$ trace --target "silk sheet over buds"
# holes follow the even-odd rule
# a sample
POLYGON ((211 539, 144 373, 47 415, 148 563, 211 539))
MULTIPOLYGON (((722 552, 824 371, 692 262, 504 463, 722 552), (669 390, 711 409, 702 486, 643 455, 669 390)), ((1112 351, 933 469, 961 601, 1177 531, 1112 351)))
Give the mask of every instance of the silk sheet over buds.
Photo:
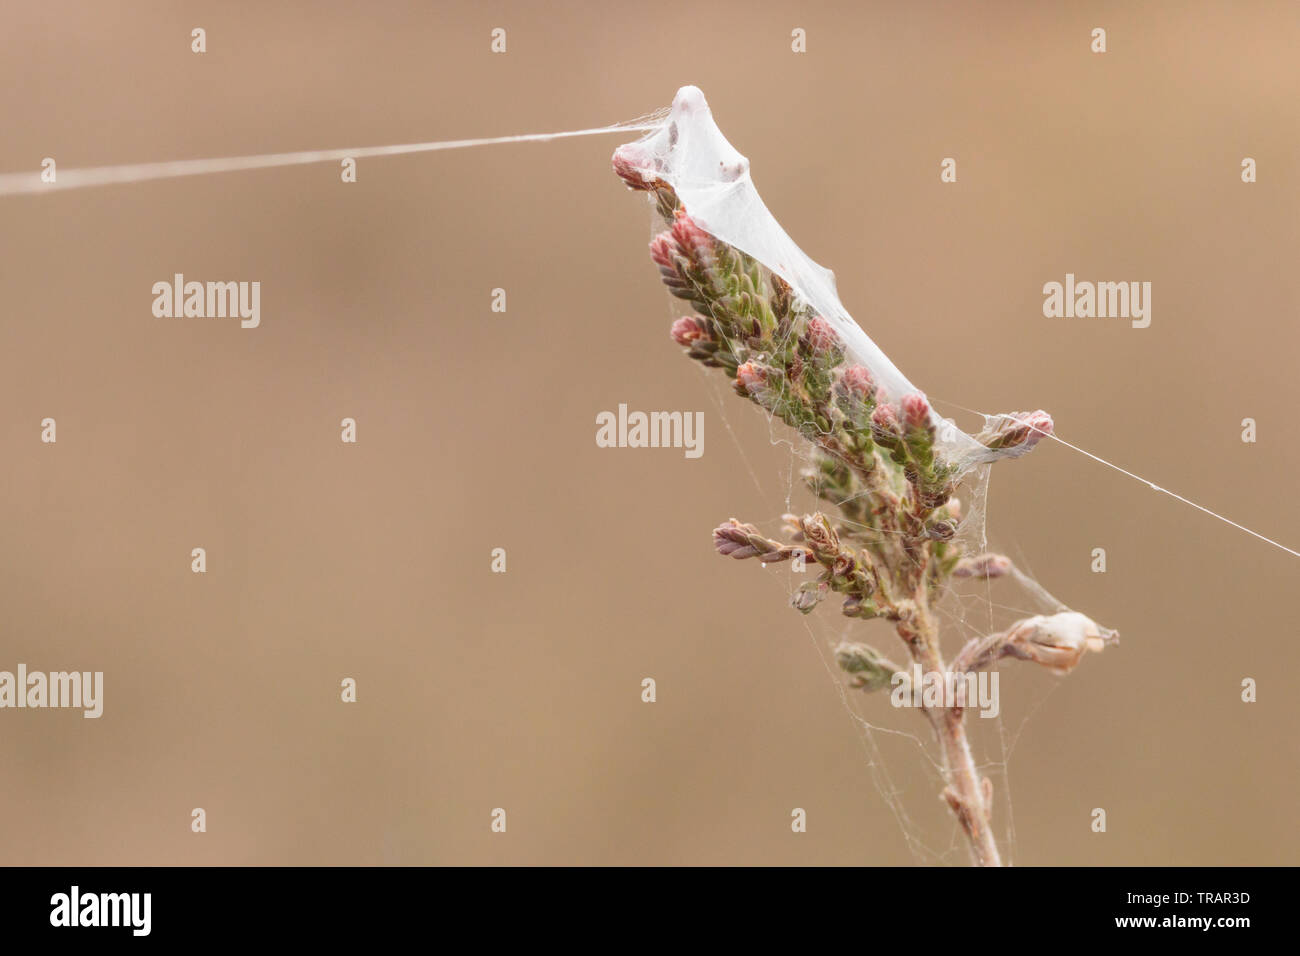
MULTIPOLYGON (((766 207, 751 179, 749 160, 732 147, 717 126, 702 92, 694 86, 681 87, 663 124, 636 141, 620 148, 615 155, 615 168, 629 184, 648 187, 659 181, 672 187, 693 222, 710 235, 748 254, 787 282, 795 294, 834 329, 852 362, 866 368, 879 388, 882 401, 897 401, 920 392, 849 314, 839 299, 834 274, 808 257, 788 235, 766 207)), ((976 464, 1024 454, 1052 425, 1045 413, 990 417, 984 433, 1026 431, 1019 441, 983 442, 959 429, 951 420, 941 418, 931 407, 928 413, 937 433, 936 451, 963 472, 976 464)))

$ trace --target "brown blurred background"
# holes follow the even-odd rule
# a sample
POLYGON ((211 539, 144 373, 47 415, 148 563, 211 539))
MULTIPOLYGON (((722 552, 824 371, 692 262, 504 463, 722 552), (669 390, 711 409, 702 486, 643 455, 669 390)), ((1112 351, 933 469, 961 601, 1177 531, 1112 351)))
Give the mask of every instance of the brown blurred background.
MULTIPOLYGON (((789 574, 722 562, 709 549, 709 529, 731 515, 774 529, 781 511, 808 505, 764 419, 681 356, 666 334, 673 313, 645 251, 650 214, 609 172, 608 156, 625 135, 361 161, 353 186, 330 164, 0 200, 0 436, 3 440, 0 668, 104 670, 105 715, 95 722, 70 711, 0 711, 0 862, 12 864, 899 864, 965 861, 929 764, 910 737, 860 733, 823 661, 842 628, 832 605, 808 628, 785 604, 789 574), (594 415, 618 407, 705 410, 705 454, 596 448, 594 415), (262 282, 262 322, 153 318, 151 284, 172 277, 262 282), (878 786, 881 760, 911 822, 901 824, 878 786), (808 810, 808 833, 790 833, 791 807, 808 810), (208 573, 190 573, 191 548, 207 548, 208 573), (490 573, 491 548, 507 548, 508 573, 490 573), (57 445, 38 441, 44 417, 58 419, 57 445), (358 420, 359 444, 339 442, 345 416, 358 420), (356 678, 359 702, 340 703, 339 681, 356 678), (507 834, 489 832, 492 808, 508 810, 507 834), (644 676, 658 680, 658 703, 640 702, 644 676), (190 833, 191 808, 207 810, 207 833, 190 833), (507 313, 489 311, 495 287, 508 291, 507 313)), ((1300 534, 1293 496, 1300 229, 1300 9, 1294 4, 715 4, 177 3, 8 5, 0 33, 1 171, 78 166, 581 129, 667 106, 680 84, 699 84, 777 218, 812 257, 836 270, 843 301, 898 365, 935 398, 989 411, 1046 407, 1063 437, 1295 547, 1300 534), (1153 282, 1153 324, 1043 318, 1041 286, 1065 276, 1153 282), (940 184, 939 161, 957 158, 958 183, 940 184), (1095 26, 1108 30, 1108 54, 1088 50, 1095 26), (495 26, 507 29, 508 53, 488 52, 495 26), (207 29, 207 54, 189 52, 193 27, 207 29), (1258 160, 1258 183, 1239 181, 1244 156, 1258 160), (1258 443, 1240 441, 1242 418, 1258 420, 1258 443), (790 52, 793 28, 807 30, 807 54, 790 52)), ((994 472, 988 532, 1062 600, 1122 632, 1124 642, 1060 681, 1045 673, 1006 673, 1002 693, 1012 795, 998 794, 998 826, 1018 864, 1277 864, 1297 862, 1295 559, 1053 443, 994 472), (1239 701, 1244 676, 1260 681, 1258 704, 1239 701), (1092 548, 1107 549, 1109 573, 1090 572, 1092 548), (1090 832, 1091 808, 1107 809, 1108 833, 1090 832)), ((868 700, 858 709, 872 723, 924 738, 920 717, 868 700)))

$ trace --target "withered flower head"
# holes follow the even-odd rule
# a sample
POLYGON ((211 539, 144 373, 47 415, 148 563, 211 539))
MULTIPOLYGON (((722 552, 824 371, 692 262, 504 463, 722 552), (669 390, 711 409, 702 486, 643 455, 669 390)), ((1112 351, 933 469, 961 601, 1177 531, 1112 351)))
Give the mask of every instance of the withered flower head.
POLYGON ((1065 674, 1074 668, 1088 651, 1099 652, 1107 645, 1118 642, 1119 632, 1101 626, 1079 612, 1069 611, 1047 616, 1039 615, 1017 623, 1007 634, 1007 652, 1013 656, 1045 666, 1060 674, 1065 674))

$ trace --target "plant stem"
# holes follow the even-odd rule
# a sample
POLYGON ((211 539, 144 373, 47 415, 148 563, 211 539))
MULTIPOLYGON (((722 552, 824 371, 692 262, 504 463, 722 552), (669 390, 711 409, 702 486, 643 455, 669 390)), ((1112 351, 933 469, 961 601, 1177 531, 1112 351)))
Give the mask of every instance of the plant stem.
MULTIPOLYGON (((977 866, 1002 866, 1000 855, 991 827, 991 783, 978 774, 965 731, 963 709, 956 707, 939 707, 925 710, 943 749, 945 771, 948 785, 944 796, 967 836, 973 861, 977 866)), ((920 603, 914 621, 900 623, 899 632, 925 673, 945 674, 946 670, 939 647, 936 626, 925 603, 920 603)))
POLYGON ((968 838, 974 863, 979 866, 1002 866, 1000 855, 992 832, 988 780, 978 775, 964 729, 961 711, 947 708, 936 715, 935 726, 943 745, 950 786, 945 795, 968 838))

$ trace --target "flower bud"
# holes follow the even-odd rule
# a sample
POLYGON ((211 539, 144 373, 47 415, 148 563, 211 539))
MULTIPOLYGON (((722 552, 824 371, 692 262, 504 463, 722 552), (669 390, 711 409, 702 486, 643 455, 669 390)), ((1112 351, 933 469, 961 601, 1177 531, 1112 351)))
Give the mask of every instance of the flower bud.
POLYGON ((886 440, 880 443, 888 445, 896 441, 902 434, 895 407, 888 403, 878 404, 872 414, 872 422, 873 434, 878 434, 886 440))
POLYGON ((680 345, 686 347, 699 339, 708 337, 708 333, 701 319, 693 316, 684 316, 675 320, 671 328, 671 337, 680 345))
POLYGON ((896 668, 871 647, 863 644, 848 642, 843 642, 834 649, 837 662, 842 669, 853 676, 853 685, 868 692, 889 686, 896 668))
POLYGON ((903 397, 900 403, 902 416, 905 426, 910 430, 928 428, 930 424, 930 407, 925 396, 919 393, 913 393, 903 397))
POLYGON ((951 539, 955 536, 959 523, 954 519, 949 518, 932 521, 923 528, 926 537, 940 541, 946 541, 951 539))
POLYGON ((650 252, 652 260, 663 269, 676 270, 675 259, 678 250, 669 232, 664 232, 655 236, 650 245, 650 252))
POLYGON ((851 396, 860 401, 864 401, 874 396, 875 384, 868 370, 862 366, 856 365, 845 369, 840 380, 843 386, 851 396))
POLYGON ((805 336, 808 349, 812 354, 820 356, 828 355, 837 349, 841 347, 840 338, 829 323, 819 315, 809 320, 805 336))
POLYGON ((839 551, 839 539, 826 516, 820 513, 805 515, 801 520, 800 525, 805 539, 816 555, 833 556, 839 551))
POLYGON ((1046 411, 1006 413, 988 418, 985 428, 976 436, 976 440, 989 449, 1001 452, 1003 457, 1018 457, 1030 451, 1042 438, 1052 434, 1054 424, 1051 417, 1046 411))
POLYGON ((975 556, 961 559, 952 572, 955 577, 978 579, 993 579, 1003 577, 1012 570, 1012 563, 1009 558, 1002 555, 991 553, 986 553, 975 556))
POLYGON ((766 381, 766 373, 763 367, 751 362, 745 362, 737 368, 736 381, 737 389, 747 395, 754 395, 762 388, 766 381))
POLYGON ((825 596, 828 592, 829 588, 825 582, 804 582, 791 598, 791 605, 802 613, 809 613, 825 596))
POLYGON ((630 143, 619 147, 612 156, 612 164, 614 172, 624 181, 628 188, 639 191, 651 190, 654 181, 648 181, 642 172, 642 168, 647 164, 643 149, 637 143, 630 143))
POLYGON ((689 256, 696 258, 700 253, 709 251, 713 244, 713 237, 699 226, 683 209, 678 209, 675 215, 671 231, 672 237, 682 251, 689 256))
POLYGON ((761 549, 753 544, 753 540, 758 534, 757 528, 741 523, 731 518, 728 523, 715 528, 713 532, 714 547, 720 555, 743 559, 753 557, 761 553, 761 549))
POLYGON ((841 610, 845 617, 868 619, 876 617, 879 611, 875 604, 858 594, 851 594, 843 601, 841 610))

